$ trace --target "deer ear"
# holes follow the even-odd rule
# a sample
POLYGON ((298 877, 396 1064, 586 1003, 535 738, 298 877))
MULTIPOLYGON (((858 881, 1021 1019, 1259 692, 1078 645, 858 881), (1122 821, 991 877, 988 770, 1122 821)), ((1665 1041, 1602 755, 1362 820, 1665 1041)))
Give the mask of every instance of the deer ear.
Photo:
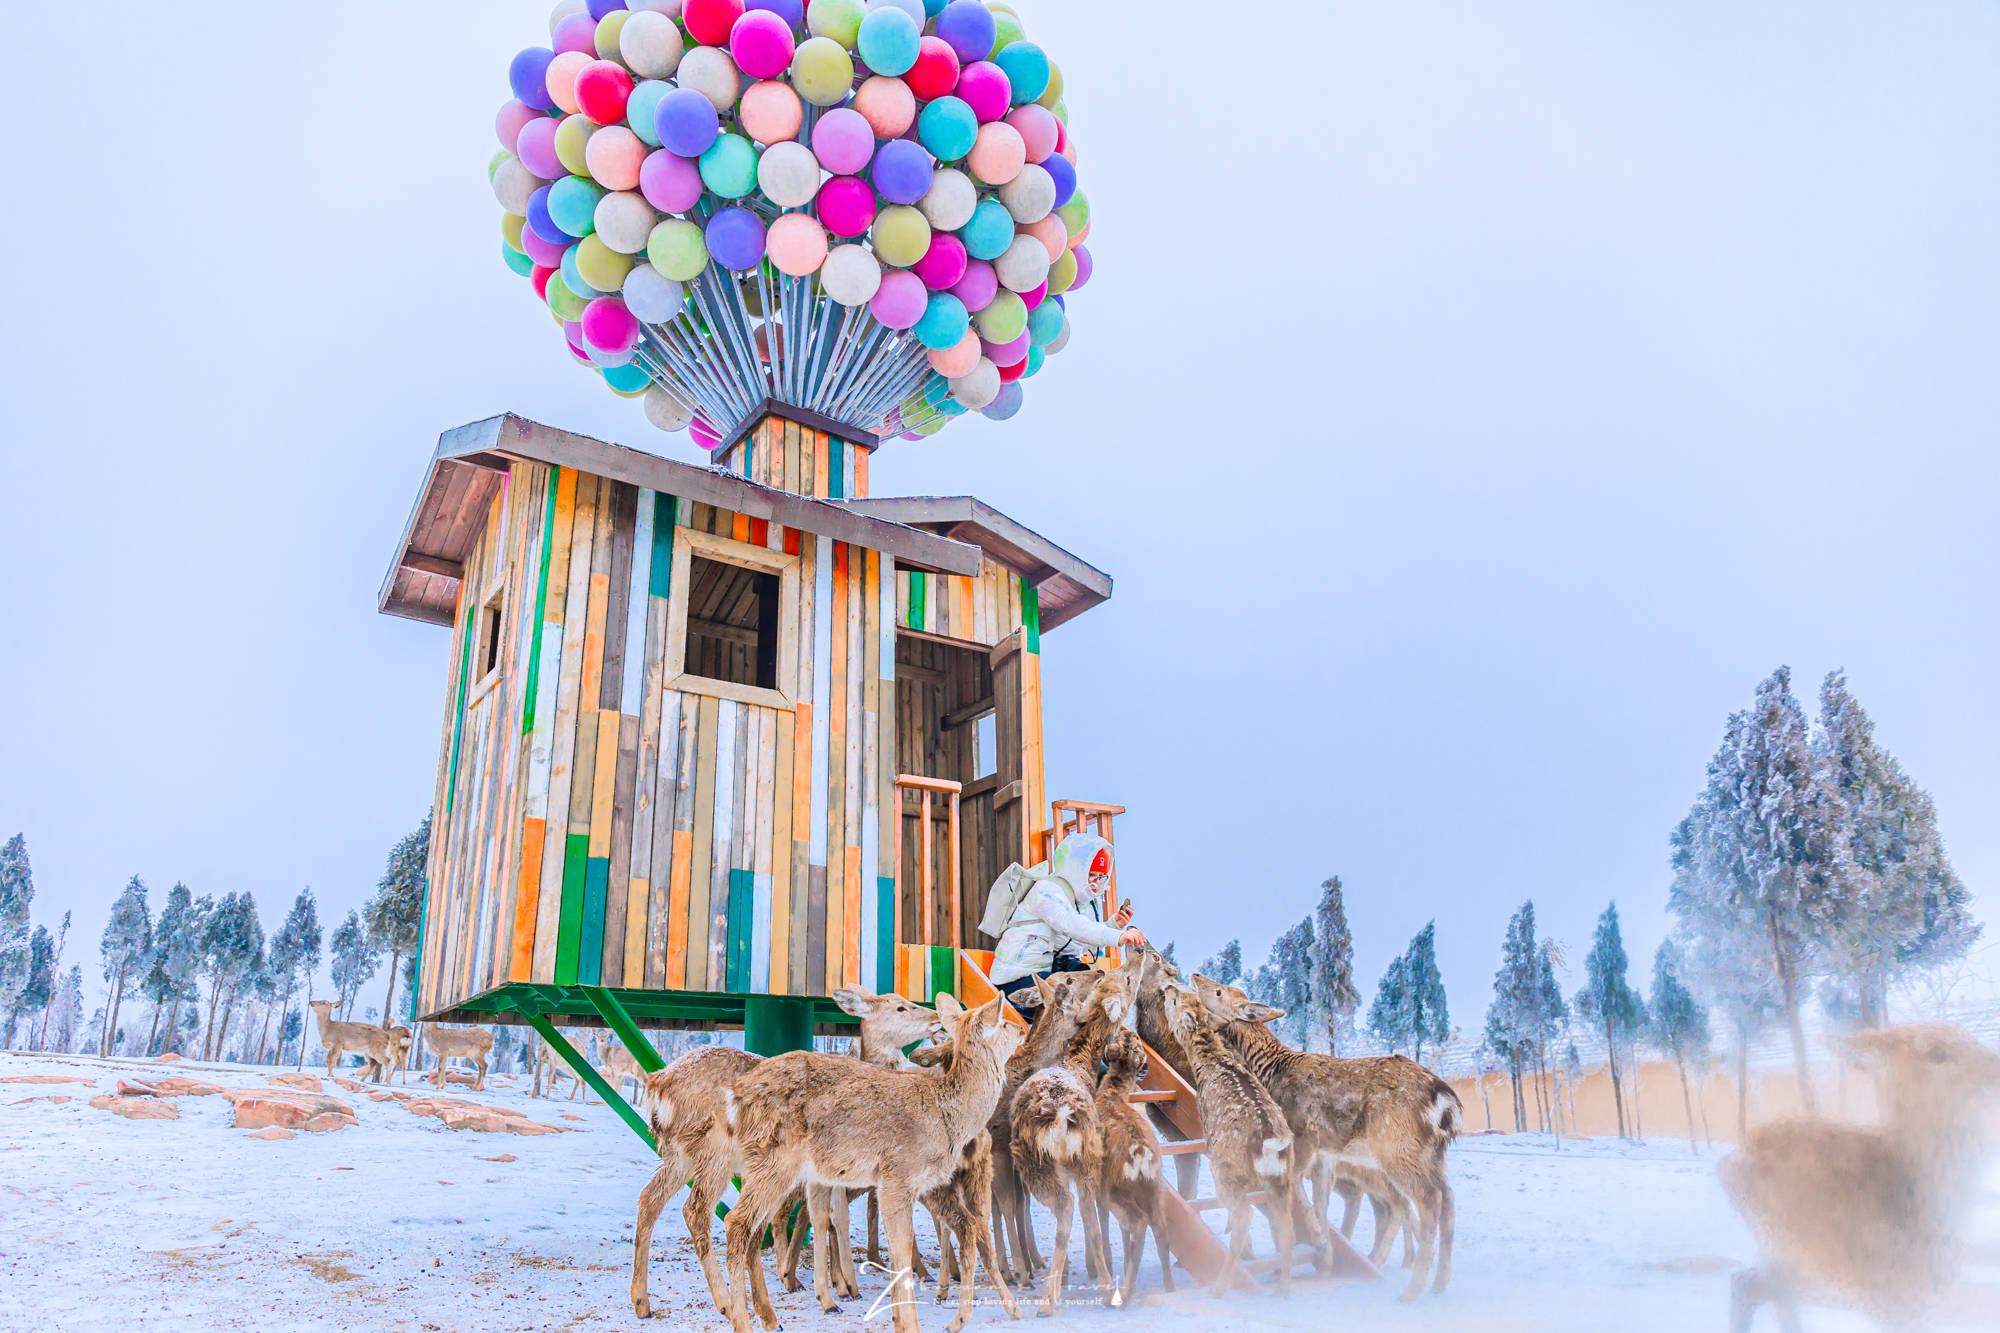
POLYGON ((877 997, 870 993, 856 988, 841 988, 832 992, 831 997, 843 1011, 857 1017, 866 1018, 872 1010, 877 997))
POLYGON ((1235 1005, 1235 1016, 1240 1020, 1258 1023, 1270 1023, 1285 1016, 1286 1011, 1269 1005, 1253 1001, 1246 1001, 1235 1005))
POLYGON ((1044 996, 1036 989, 1032 987, 1016 991, 1006 998, 1018 1010, 1038 1009, 1044 1007, 1044 996))
POLYGON ((964 1007, 951 992, 941 992, 936 998, 936 1011, 940 1018, 948 1021, 955 1020, 963 1013, 964 1007))

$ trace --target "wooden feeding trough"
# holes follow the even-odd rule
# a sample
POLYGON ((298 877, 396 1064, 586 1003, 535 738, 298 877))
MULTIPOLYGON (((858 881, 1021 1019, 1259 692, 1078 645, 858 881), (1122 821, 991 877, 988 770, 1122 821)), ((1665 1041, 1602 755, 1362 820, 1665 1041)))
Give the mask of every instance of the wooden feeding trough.
POLYGON ((1109 577, 975 499, 869 499, 869 440, 842 439, 824 423, 767 414, 705 469, 503 415, 443 435, 379 596, 381 611, 452 628, 416 995, 419 1016, 445 1021, 611 1024, 651 1068, 642 1027, 743 1027, 751 1050, 789 1050, 849 1019, 826 997, 843 984, 922 994, 959 988, 955 946, 973 938, 980 886, 1047 843, 1040 684, 1042 634, 1109 598, 1109 577))

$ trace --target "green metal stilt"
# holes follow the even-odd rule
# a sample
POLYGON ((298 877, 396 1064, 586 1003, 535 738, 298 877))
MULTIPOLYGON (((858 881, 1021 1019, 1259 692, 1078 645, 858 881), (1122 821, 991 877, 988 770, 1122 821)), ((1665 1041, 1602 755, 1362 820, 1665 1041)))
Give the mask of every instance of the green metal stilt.
POLYGON ((745 1050, 767 1057, 798 1050, 810 1050, 812 1045, 813 1003, 808 997, 753 995, 744 998, 745 1050))
POLYGON ((567 1040, 547 1015, 536 1015, 529 1018, 530 1023, 557 1056, 564 1061, 578 1077, 619 1114, 629 1127, 643 1139, 650 1149, 657 1152, 657 1143, 646 1121, 567 1040))

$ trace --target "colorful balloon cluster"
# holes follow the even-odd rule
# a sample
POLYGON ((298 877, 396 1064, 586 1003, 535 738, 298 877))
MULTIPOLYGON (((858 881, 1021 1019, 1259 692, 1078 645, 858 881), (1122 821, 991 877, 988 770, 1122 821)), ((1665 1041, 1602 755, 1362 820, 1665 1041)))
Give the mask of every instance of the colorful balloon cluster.
MULTIPOLYGON (((920 345, 929 367, 913 391, 855 424, 920 439, 969 409, 1002 420, 1020 410, 1022 385, 1070 336, 1065 297, 1090 279, 1089 202, 1079 189, 1060 72, 1006 3, 959 0, 562 0, 551 17, 552 45, 520 51, 508 71, 513 96, 498 112, 499 152, 488 173, 504 212, 503 256, 561 323, 570 351, 624 397, 643 397, 650 420, 714 448, 720 423, 648 352, 647 329, 677 321, 715 338, 690 288, 712 276, 748 293, 745 312, 763 313, 754 293, 785 280, 880 325, 886 346, 920 345)), ((753 340, 766 363, 785 332, 775 315, 753 340)))

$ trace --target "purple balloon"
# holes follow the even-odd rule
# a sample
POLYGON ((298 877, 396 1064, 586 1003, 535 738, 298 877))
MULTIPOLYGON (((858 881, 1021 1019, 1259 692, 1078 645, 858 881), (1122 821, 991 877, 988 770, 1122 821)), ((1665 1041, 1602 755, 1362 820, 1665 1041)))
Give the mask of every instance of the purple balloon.
POLYGON ((802 26, 805 16, 805 7, 804 0, 748 0, 745 6, 746 10, 762 10, 776 14, 795 30, 802 26))
POLYGON ((982 353, 998 367, 1009 367, 1017 364, 1025 358, 1030 344, 1030 335, 1025 331, 1005 344, 991 342, 981 338, 982 353))
POLYGON ((952 47, 962 62, 983 61, 991 52, 997 33, 994 17, 980 0, 951 0, 936 18, 936 35, 952 47))
POLYGON ((880 286, 869 304, 871 313, 886 328, 899 330, 911 328, 925 312, 928 300, 928 292, 921 280, 908 270, 889 270, 883 274, 880 286))
POLYGON ((931 188, 934 173, 933 160, 929 153, 918 144, 901 139, 892 139, 882 144, 876 152, 871 170, 871 178, 877 192, 891 204, 915 205, 931 188))
POLYGON ((655 208, 668 213, 683 213, 693 208, 703 194, 704 186, 696 163, 662 148, 648 155, 641 168, 640 188, 643 195, 655 208))
POLYGON ((990 261, 974 259, 968 261, 964 275, 948 290, 963 303, 967 311, 974 312, 983 309, 992 302, 998 291, 997 273, 990 261))
POLYGON ((655 129, 662 146, 681 157, 696 158, 714 142, 720 130, 719 117, 713 103, 702 93, 690 88, 677 88, 661 99, 655 113, 655 129))
POLYGON ((625 0, 586 0, 586 8, 589 15, 593 20, 601 20, 612 12, 628 9, 625 0))
POLYGON ((741 207, 730 207, 717 212, 708 222, 705 233, 707 248, 712 259, 726 269, 741 271, 754 267, 763 256, 765 245, 765 225, 752 210, 741 207))
POLYGON ((536 265, 549 268, 559 268, 568 242, 559 243, 546 240, 531 226, 523 228, 522 239, 522 249, 536 265))
POLYGON ((1054 208, 1059 208, 1068 202, 1077 189, 1077 175, 1075 166, 1059 154, 1052 154, 1040 164, 1052 176, 1056 189, 1054 208))
POLYGON ((545 185, 536 190, 532 195, 528 205, 527 228, 549 244, 565 248, 577 238, 571 237, 553 222, 548 207, 548 197, 552 187, 545 185))
POLYGON ((524 125, 516 141, 515 151, 523 166, 542 180, 552 181, 568 174, 555 151, 555 135, 559 123, 554 117, 538 116, 524 125))
POLYGON ((546 111, 555 108, 546 86, 546 73, 555 53, 550 48, 532 47, 520 51, 512 60, 509 71, 509 84, 516 98, 532 108, 546 111))
POLYGON ((1087 247, 1080 244, 1074 248, 1076 272, 1070 287, 1072 291, 1081 289, 1089 280, 1094 269, 1093 261, 1087 247))

